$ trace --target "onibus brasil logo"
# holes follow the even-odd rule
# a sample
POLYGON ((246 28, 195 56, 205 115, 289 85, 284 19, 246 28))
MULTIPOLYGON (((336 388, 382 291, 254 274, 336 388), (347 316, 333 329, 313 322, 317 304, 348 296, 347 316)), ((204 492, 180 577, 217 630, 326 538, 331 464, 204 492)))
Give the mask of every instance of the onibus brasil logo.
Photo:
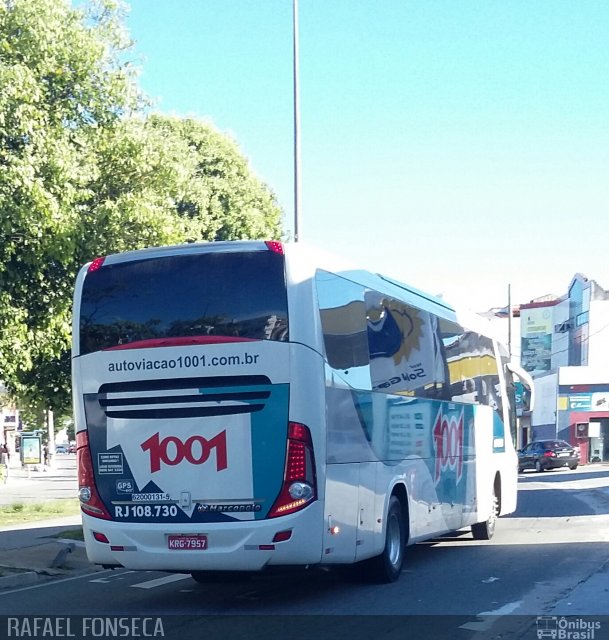
POLYGON ((552 640, 592 640, 596 639, 595 632, 599 630, 601 626, 600 622, 586 620, 579 618, 570 618, 554 616, 538 616, 536 620, 537 638, 541 640, 548 638, 552 640))

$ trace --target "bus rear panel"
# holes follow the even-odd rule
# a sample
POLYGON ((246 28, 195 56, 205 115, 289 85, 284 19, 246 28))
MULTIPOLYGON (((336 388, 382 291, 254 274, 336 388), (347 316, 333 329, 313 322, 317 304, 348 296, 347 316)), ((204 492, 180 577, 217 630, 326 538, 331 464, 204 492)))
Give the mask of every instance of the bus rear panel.
POLYGON ((270 563, 318 563, 321 555, 321 538, 314 450, 309 426, 289 420, 290 362, 295 347, 290 345, 284 256, 274 245, 250 242, 247 250, 232 251, 232 244, 217 243, 201 248, 135 252, 94 262, 80 274, 77 284, 73 363, 80 493, 88 555, 94 563, 135 568, 176 570, 259 569, 270 563))

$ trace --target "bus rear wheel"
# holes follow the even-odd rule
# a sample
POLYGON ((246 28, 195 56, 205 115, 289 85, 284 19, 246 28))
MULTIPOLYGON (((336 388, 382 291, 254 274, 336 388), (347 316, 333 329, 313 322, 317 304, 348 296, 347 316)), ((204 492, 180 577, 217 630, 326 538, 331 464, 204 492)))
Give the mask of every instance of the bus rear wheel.
POLYGON ((499 502, 494 490, 493 489, 492 500, 492 507, 490 516, 486 521, 473 524, 471 527, 473 538, 477 540, 489 540, 493 537, 499 512, 499 502))
POLYGON ((390 583, 396 581, 399 577, 403 566, 406 542, 406 530, 401 502, 394 494, 390 499, 387 513, 385 545, 383 551, 379 556, 372 558, 366 562, 366 575, 373 581, 379 583, 390 583))

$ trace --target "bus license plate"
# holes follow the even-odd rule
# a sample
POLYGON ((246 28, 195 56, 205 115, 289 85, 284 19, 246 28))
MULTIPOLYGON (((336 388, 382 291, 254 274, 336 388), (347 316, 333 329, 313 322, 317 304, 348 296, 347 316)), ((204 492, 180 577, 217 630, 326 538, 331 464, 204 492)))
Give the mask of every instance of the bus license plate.
POLYGON ((168 549, 173 550, 203 550, 207 549, 207 535, 168 535, 168 549))

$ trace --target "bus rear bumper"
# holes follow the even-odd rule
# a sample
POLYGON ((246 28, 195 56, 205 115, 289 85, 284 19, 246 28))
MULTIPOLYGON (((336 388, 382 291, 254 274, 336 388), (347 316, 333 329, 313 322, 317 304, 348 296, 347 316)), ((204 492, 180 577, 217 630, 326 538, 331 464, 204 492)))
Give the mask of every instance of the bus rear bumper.
POLYGON ((128 523, 102 520, 83 514, 83 528, 88 558, 92 563, 108 566, 122 566, 133 570, 192 571, 218 570, 235 571, 259 571, 267 566, 300 565, 319 564, 322 556, 321 505, 316 503, 301 512, 271 520, 222 523, 169 524, 163 523, 128 523), (171 536, 203 536, 205 548, 192 549, 171 549, 169 541, 171 536), (277 534, 289 535, 282 532, 290 532, 288 540, 273 542, 277 534), (100 542, 105 538, 109 542, 100 542))

